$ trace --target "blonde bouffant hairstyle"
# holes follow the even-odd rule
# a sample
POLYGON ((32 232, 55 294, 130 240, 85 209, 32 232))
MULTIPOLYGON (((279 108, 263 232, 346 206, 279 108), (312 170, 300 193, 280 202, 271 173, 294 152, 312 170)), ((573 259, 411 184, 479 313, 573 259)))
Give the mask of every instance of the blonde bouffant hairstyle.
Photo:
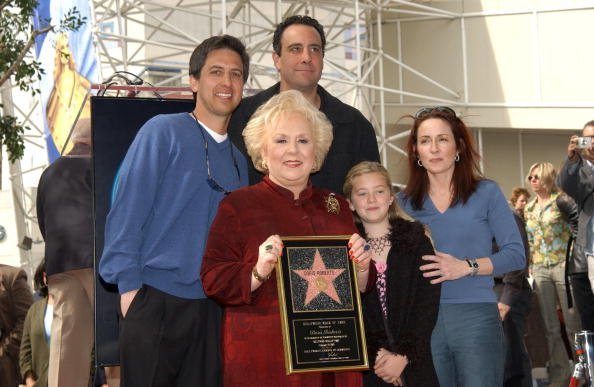
POLYGON ((268 168, 262 157, 262 150, 268 138, 270 129, 275 128, 282 114, 296 113, 302 115, 311 126, 314 148, 314 162, 311 173, 317 172, 321 167, 331 145, 333 138, 332 125, 324 113, 311 104, 298 90, 286 90, 274 96, 256 110, 243 131, 243 136, 248 153, 256 169, 263 173, 268 173, 268 168))

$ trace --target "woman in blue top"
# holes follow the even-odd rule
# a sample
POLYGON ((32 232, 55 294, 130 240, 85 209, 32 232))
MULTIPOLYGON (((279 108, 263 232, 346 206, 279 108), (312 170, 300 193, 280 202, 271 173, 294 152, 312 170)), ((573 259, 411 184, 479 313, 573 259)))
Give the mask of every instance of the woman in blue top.
POLYGON ((478 163, 480 157, 474 147, 473 140, 467 127, 451 108, 444 107, 422 108, 415 114, 414 123, 407 145, 409 165, 409 176, 406 189, 398 195, 401 205, 411 216, 430 227, 435 247, 435 255, 422 256, 426 263, 420 267, 425 277, 430 277, 433 284, 442 284, 438 321, 432 333, 431 348, 434 364, 441 386, 498 387, 503 385, 504 351, 501 322, 493 287, 493 275, 524 268, 525 256, 520 235, 507 201, 496 183, 483 178, 478 163), (496 254, 491 251, 494 239, 500 249, 496 254))

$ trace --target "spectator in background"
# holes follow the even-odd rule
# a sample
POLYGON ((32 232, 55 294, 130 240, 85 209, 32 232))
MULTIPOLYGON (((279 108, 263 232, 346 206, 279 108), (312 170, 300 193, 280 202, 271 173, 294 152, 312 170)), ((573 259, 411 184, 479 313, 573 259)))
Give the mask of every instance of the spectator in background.
POLYGON ((48 280, 48 290, 54 301, 54 313, 50 338, 50 353, 48 375, 48 386, 53 387, 79 387, 88 385, 89 380, 94 338, 94 301, 93 238, 91 160, 91 136, 90 119, 80 119, 76 124, 72 138, 75 145, 68 154, 57 159, 42 173, 39 183, 37 195, 37 209, 38 223, 45 242, 46 271, 48 280))
MULTIPOLYGON (((526 265, 524 269, 510 272, 494 278, 495 282, 494 290, 498 300, 498 308, 503 325, 506 348, 504 382, 504 387, 532 387, 532 380, 530 360, 524 340, 526 329, 526 319, 531 307, 532 290, 527 280, 530 252, 523 217, 523 210, 530 195, 526 188, 517 187, 513 189, 510 201, 512 205, 514 217, 521 235, 526 258, 526 265)), ((495 251, 499 248, 495 245, 495 251)))
MULTIPOLYGON (((594 257, 594 223, 591 217, 588 222, 588 226, 586 228, 586 245, 585 252, 586 250, 586 255, 588 258, 588 273, 590 273, 590 262, 594 257)), ((590 280, 590 283, 594 282, 593 280, 590 280)))
MULTIPOLYGON (((592 241, 587 239, 588 232, 592 233, 592 217, 594 210, 594 147, 578 148, 578 135, 570 138, 567 150, 567 157, 559 173, 557 181, 562 190, 568 195, 575 200, 579 212, 577 232, 573 247, 573 255, 569 263, 570 280, 574 298, 580 314, 582 323, 582 328, 594 332, 594 296, 592 289, 594 282, 594 250, 592 241)), ((582 137, 591 139, 594 135, 594 120, 586 123, 582 131, 582 137)))
MULTIPOLYGON (((524 215, 524 210, 529 198, 532 196, 527 189, 523 187, 515 187, 512 191, 512 195, 510 198, 510 202, 512 206, 514 213, 519 216, 523 223, 525 222, 524 215)), ((522 230, 519 231, 522 232, 522 230)), ((528 261, 528 255, 527 257, 528 261)))
POLYGON ((567 386, 570 377, 571 369, 561 335, 560 324, 557 314, 557 302, 561 306, 568 338, 573 338, 575 333, 580 331, 579 316, 575 308, 569 309, 567 299, 565 273, 565 258, 568 241, 571 235, 569 226, 563 217, 557 204, 557 199, 561 193, 555 183, 556 173, 553 164, 546 162, 539 162, 531 166, 527 180, 536 196, 525 208, 526 228, 532 254, 531 272, 534 278, 542 315, 545 327, 550 359, 548 369, 550 386, 567 386))
POLYGON ((32 294, 28 285, 26 273, 21 269, 6 265, 0 264, 0 386, 5 387, 14 387, 18 385, 20 380, 19 359, 19 352, 24 323, 26 318, 27 312, 33 301, 32 294))
POLYGON ((20 349, 20 359, 19 361, 22 380, 26 387, 34 386, 39 387, 48 387, 49 344, 53 314, 53 297, 49 296, 45 268, 45 258, 39 264, 34 275, 34 285, 35 289, 42 298, 35 302, 30 308, 26 317, 20 349))
MULTIPOLYGON (((375 132, 370 122, 355 108, 346 104, 326 91, 319 83, 322 73, 326 43, 326 39, 323 27, 317 20, 308 16, 294 15, 287 18, 276 27, 272 41, 273 48, 272 59, 280 77, 280 82, 253 96, 245 98, 233 113, 229 126, 229 136, 236 146, 249 158, 242 133, 247 123, 258 107, 280 92, 293 89, 299 91, 330 120, 333 128, 333 142, 321 169, 312 175, 311 179, 314 186, 326 188, 336 193, 341 193, 345 175, 352 166, 361 161, 379 161, 379 154, 375 132)), ((250 185, 260 181, 263 175, 248 160, 250 185)))

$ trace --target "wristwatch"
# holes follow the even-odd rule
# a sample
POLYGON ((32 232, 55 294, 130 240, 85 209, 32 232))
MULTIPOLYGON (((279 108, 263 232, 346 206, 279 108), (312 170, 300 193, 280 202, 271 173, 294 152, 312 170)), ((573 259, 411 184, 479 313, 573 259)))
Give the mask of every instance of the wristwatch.
POLYGON ((467 263, 471 269, 470 276, 475 276, 478 274, 479 270, 479 265, 476 259, 465 259, 467 263))

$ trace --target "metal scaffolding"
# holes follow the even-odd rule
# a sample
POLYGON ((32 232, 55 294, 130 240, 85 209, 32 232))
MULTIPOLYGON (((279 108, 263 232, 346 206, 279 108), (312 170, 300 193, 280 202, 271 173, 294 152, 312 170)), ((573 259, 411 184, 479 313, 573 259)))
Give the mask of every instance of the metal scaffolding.
MULTIPOLYGON (((383 162, 387 165, 390 155, 404 156, 405 152, 400 144, 408 134, 387 119, 390 109, 409 107, 413 110, 420 105, 446 104, 462 111, 471 107, 511 107, 510 102, 488 103, 469 99, 468 61, 466 57, 466 24, 469 19, 494 15, 537 14, 565 10, 594 9, 594 1, 559 2, 554 6, 484 12, 464 12, 464 1, 341 0, 296 1, 276 0, 213 0, 207 1, 185 0, 92 0, 92 24, 102 79, 106 79, 116 71, 129 71, 157 86, 178 86, 186 84, 188 58, 195 46, 206 37, 227 32, 244 40, 251 58, 250 74, 246 87, 247 92, 268 87, 277 81, 277 74, 271 59, 274 26, 288 15, 307 14, 318 19, 325 28, 327 43, 324 68, 321 84, 340 99, 360 109, 369 119, 375 128, 383 162), (462 60, 463 87, 457 91, 403 61, 401 29, 403 24, 442 19, 459 23, 462 60), (404 76, 415 76, 423 85, 422 90, 404 84, 404 76), (388 65, 397 69, 388 82, 384 67, 388 65), (388 35, 385 30, 389 26, 395 32, 388 35)), ((12 187, 19 220, 19 240, 31 235, 35 221, 32 196, 22 183, 24 174, 39 174, 45 164, 28 165, 23 172, 18 167, 11 170, 12 187)), ((28 152, 46 148, 39 119, 34 118, 38 103, 32 103, 27 111, 15 111, 33 130, 26 138, 28 152)), ((545 105, 538 98, 521 104, 526 107, 541 107, 545 105)), ((20 256, 24 264, 30 263, 30 253, 20 256)), ((477 135, 481 146, 480 130, 477 135)))
POLYGON ((413 97, 432 103, 463 104, 460 94, 405 63, 401 58, 390 55, 383 50, 384 44, 401 46, 399 34, 395 40, 384 37, 383 26, 387 23, 399 23, 402 18, 434 18, 461 19, 462 14, 411 1, 345 1, 341 0, 323 1, 210 1, 200 2, 179 0, 175 1, 94 1, 96 39, 104 77, 117 70, 127 70, 150 79, 153 72, 161 75, 155 85, 176 85, 186 76, 187 58, 196 45, 203 39, 214 34, 228 33, 241 37, 245 42, 252 60, 247 89, 255 90, 265 88, 277 81, 277 75, 271 60, 271 42, 275 25, 287 16, 294 14, 307 14, 318 19, 325 28, 327 39, 327 47, 321 84, 338 97, 358 108, 369 118, 375 128, 383 160, 392 151, 405 154, 396 142, 404 133, 388 133, 386 115, 389 104, 385 101, 388 94, 413 97), (409 72, 419 77, 438 90, 446 92, 450 99, 446 100, 437 96, 408 89, 394 87, 385 81, 383 65, 387 62, 397 64, 401 80, 403 72, 409 72))

